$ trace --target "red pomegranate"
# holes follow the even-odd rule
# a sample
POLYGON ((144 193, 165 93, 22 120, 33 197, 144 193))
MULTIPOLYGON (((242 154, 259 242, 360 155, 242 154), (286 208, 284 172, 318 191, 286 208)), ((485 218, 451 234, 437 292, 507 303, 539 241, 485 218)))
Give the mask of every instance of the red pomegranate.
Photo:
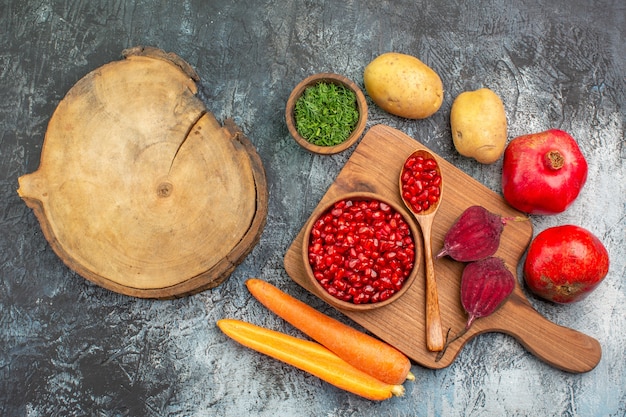
POLYGON ((589 231, 581 227, 573 225, 563 225, 546 229, 537 235, 529 247, 523 270, 525 282, 530 290, 540 297, 558 303, 570 303, 579 301, 585 297, 601 283, 609 271, 609 254, 600 240, 589 231))
POLYGON ((552 129, 544 132, 520 136, 512 140, 505 150, 503 161, 502 186, 504 198, 513 207, 526 213, 548 215, 560 213, 567 209, 576 198, 586 181, 588 168, 587 163, 576 142, 569 134, 561 130, 552 129))

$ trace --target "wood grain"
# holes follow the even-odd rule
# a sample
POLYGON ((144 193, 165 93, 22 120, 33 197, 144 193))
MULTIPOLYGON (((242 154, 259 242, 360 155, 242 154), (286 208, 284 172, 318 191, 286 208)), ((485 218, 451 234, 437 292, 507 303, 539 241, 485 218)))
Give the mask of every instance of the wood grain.
MULTIPOLYGON (((510 299, 493 315, 477 320, 470 330, 450 345, 443 356, 437 360, 437 353, 428 351, 425 341, 424 298, 424 268, 421 268, 419 277, 402 298, 390 305, 368 312, 341 311, 377 336, 396 347, 416 362, 428 368, 439 369, 450 365, 467 342, 481 333, 500 332, 511 335, 533 354, 555 367, 570 372, 585 372, 594 368, 601 358, 601 347, 596 340, 577 331, 554 324, 535 311, 526 298, 519 281, 510 299)), ((417 149, 428 149, 417 141, 401 132, 388 126, 376 125, 367 132, 342 170, 321 200, 320 204, 352 191, 365 191, 377 193, 387 198, 400 202, 397 180, 402 164, 406 157, 417 149)), ((445 233, 459 215, 469 206, 479 204, 491 211, 506 216, 523 216, 505 203, 503 198, 433 153, 441 167, 446 184, 445 194, 433 225, 432 242, 434 252, 442 246, 445 233)), ((442 320, 445 329, 450 329, 452 335, 460 333, 467 319, 459 300, 460 281, 463 265, 450 259, 439 259, 435 264, 442 320)), ((508 222, 503 233, 501 243, 496 255, 504 259, 508 268, 515 274, 519 262, 532 236, 532 225, 530 221, 508 222)), ((311 292, 316 293, 304 278, 301 246, 303 234, 301 230, 284 257, 284 265, 291 278, 311 292)))
POLYGON ((186 295, 217 286, 225 280, 257 242, 264 226, 267 212, 267 189, 263 167, 254 148, 240 130, 230 121, 223 127, 196 96, 196 73, 178 57, 153 48, 134 48, 125 51, 123 60, 107 64, 88 74, 73 87, 59 104, 48 125, 39 170, 19 178, 19 194, 34 211, 52 248, 67 265, 84 277, 104 287, 123 294, 147 298, 168 298, 186 295))

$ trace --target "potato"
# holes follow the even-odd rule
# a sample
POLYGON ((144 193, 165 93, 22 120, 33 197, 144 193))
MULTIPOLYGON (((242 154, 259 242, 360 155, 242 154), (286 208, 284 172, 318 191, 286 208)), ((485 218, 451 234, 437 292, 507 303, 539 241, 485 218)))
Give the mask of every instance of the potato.
POLYGON ((473 158, 482 164, 491 164, 498 160, 503 154, 507 138, 507 121, 504 106, 499 96, 486 87, 477 90, 464 92, 457 96, 452 105, 450 119, 453 142, 456 149, 461 155, 473 158))
POLYGON ((371 99, 382 109, 392 114, 409 119, 421 119, 431 116, 440 108, 443 100, 443 84, 437 73, 414 56, 392 52, 382 54, 370 62, 366 67, 364 73, 364 86, 371 99))

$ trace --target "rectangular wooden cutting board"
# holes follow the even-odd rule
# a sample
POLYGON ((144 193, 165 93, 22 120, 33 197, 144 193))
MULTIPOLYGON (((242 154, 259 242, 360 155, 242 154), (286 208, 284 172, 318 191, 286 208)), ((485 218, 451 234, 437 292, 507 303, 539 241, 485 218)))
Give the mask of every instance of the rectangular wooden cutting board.
MULTIPOLYGON (((417 280, 401 299, 385 307, 364 312, 340 311, 378 337, 399 349, 414 361, 429 368, 438 369, 450 365, 466 342, 480 333, 497 331, 510 334, 531 352, 551 365, 570 372, 586 372, 596 366, 601 357, 601 347, 595 339, 571 329, 559 326, 547 320, 532 308, 518 282, 515 291, 506 303, 493 315, 477 320, 468 332, 449 346, 441 358, 426 348, 425 335, 424 263, 422 255, 417 280)), ((428 149, 416 140, 397 130, 384 125, 376 125, 368 131, 322 199, 319 204, 325 204, 350 192, 359 191, 372 192, 402 205, 398 188, 398 180, 403 162, 416 149, 428 149)), ((442 246, 445 233, 461 213, 469 206, 481 205, 492 212, 507 217, 524 216, 507 204, 503 198, 434 153, 440 165, 444 179, 444 194, 432 229, 432 247, 435 254, 442 246)), ((444 329, 450 329, 450 336, 459 333, 464 327, 467 317, 460 303, 460 280, 464 264, 444 258, 435 261, 435 272, 438 285, 440 308, 444 329)), ((528 221, 507 222, 496 257, 501 257, 516 277, 517 266, 532 237, 532 222, 528 221)), ((286 253, 284 261, 286 271, 293 280, 315 294, 315 289, 306 282, 302 252, 303 227, 286 253)), ((408 214, 407 219, 414 221, 408 214)))

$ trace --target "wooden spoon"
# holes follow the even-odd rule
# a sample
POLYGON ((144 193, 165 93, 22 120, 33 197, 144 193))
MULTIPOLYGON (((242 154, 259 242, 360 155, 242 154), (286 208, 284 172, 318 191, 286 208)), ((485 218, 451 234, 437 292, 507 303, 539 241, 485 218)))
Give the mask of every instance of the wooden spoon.
POLYGON ((431 236, 432 224, 443 194, 443 179, 441 173, 440 168, 432 154, 424 150, 417 150, 408 157, 401 171, 399 181, 400 193, 403 201, 413 215, 420 226, 423 235, 425 254, 426 286, 426 339, 427 347, 429 351, 437 352, 442 350, 445 344, 444 335, 440 314, 437 285, 435 277, 431 243, 431 236), (409 173, 407 166, 413 158, 421 158, 422 161, 430 160, 434 161, 434 168, 439 178, 438 188, 439 192, 438 198, 433 202, 429 202, 427 207, 415 208, 410 199, 420 198, 413 192, 404 190, 405 181, 412 181, 407 178, 409 173))

